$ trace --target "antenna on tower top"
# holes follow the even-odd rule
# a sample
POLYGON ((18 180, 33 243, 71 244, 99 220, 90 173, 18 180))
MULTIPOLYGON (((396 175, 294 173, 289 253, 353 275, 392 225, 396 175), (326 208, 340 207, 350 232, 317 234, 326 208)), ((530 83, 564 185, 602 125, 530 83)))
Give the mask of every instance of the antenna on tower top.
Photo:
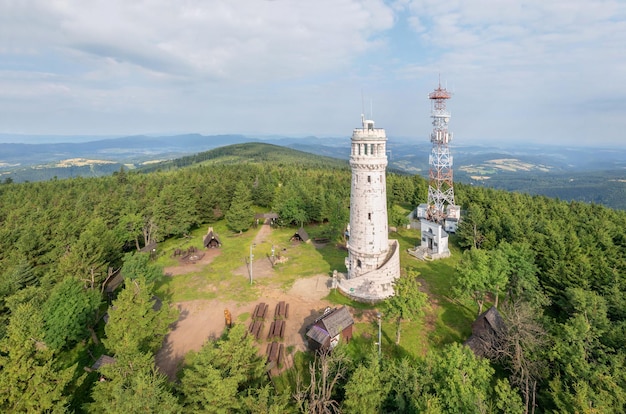
POLYGON ((361 91, 362 109, 361 117, 362 123, 362 128, 365 129, 365 116, 364 99, 364 95, 363 90, 361 87, 361 91))
POLYGON ((364 106, 364 96, 363 89, 361 89, 361 93, 362 107, 362 113, 363 115, 365 111, 364 106))
POLYGON ((370 120, 373 120, 373 100, 374 99, 370 98, 370 120))

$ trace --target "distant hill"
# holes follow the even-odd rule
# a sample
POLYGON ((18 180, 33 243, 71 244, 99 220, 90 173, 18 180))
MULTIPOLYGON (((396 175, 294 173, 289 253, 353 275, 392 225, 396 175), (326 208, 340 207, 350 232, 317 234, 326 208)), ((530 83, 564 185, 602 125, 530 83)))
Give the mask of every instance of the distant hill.
MULTIPOLYGON (((91 177, 111 174, 122 167, 147 171, 170 169, 201 162, 228 163, 269 161, 274 162, 318 162, 329 163, 331 158, 344 167, 350 155, 350 137, 320 138, 316 137, 294 138, 277 136, 253 137, 238 135, 212 135, 187 134, 172 136, 133 136, 77 142, 80 138, 64 137, 70 142, 50 144, 48 136, 38 144, 0 143, 0 182, 7 180, 17 182, 70 178, 80 176, 91 177), (298 156, 291 153, 287 149, 299 150, 298 156), (315 155, 328 158, 323 162, 315 155), (89 161, 76 163, 76 158, 89 161)), ((503 144, 499 146, 490 145, 452 146, 451 150, 454 160, 454 179, 458 182, 560 198, 564 200, 576 200, 597 203, 620 209, 626 209, 626 148, 594 148, 503 144)), ((425 140, 414 140, 389 137, 387 148, 388 171, 428 176, 428 161, 431 149, 430 143, 425 140)))
POLYGON ((155 163, 141 167, 138 171, 145 172, 161 170, 167 170, 186 167, 199 164, 226 164, 259 163, 267 162, 281 164, 292 164, 312 166, 319 166, 329 168, 348 168, 346 161, 335 158, 321 156, 271 144, 258 143, 249 143, 229 145, 204 152, 172 160, 155 163))
POLYGON ((118 162, 143 161, 174 154, 178 157, 182 154, 190 154, 226 145, 250 141, 250 139, 240 135, 223 135, 205 136, 197 134, 159 137, 143 136, 132 136, 83 142, 29 144, 15 143, 0 143, 0 166, 5 165, 20 166, 22 167, 59 161, 68 158, 84 158, 108 160, 118 162))

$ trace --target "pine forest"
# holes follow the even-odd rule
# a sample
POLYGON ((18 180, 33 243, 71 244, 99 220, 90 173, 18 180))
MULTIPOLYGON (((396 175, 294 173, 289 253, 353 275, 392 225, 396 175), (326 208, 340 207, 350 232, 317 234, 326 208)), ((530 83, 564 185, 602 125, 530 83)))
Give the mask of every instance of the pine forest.
MULTIPOLYGON (((330 303, 347 306, 355 316, 380 312, 385 342, 377 344, 378 321, 358 320, 353 340, 327 353, 297 352, 286 346, 294 367, 269 376, 265 359, 243 321, 237 317, 221 337, 207 339, 202 348, 186 355, 173 380, 158 370, 154 357, 179 317, 176 302, 226 296, 240 302, 258 300, 264 282, 233 276, 232 270, 253 254, 251 241, 258 230, 255 213, 277 213, 276 231, 288 236, 302 226, 312 238, 328 241, 319 252, 321 267, 307 250, 276 267, 285 287, 301 277, 345 271, 345 227, 349 219, 350 173, 348 163, 261 144, 244 144, 223 148, 133 172, 123 168, 110 176, 0 185, 0 412, 155 413, 620 413, 626 412, 626 212, 596 205, 459 184, 454 187, 463 218, 450 241, 451 258, 424 263, 405 252, 419 243, 420 232, 407 228, 409 212, 426 200, 428 184, 421 176, 388 172, 387 181, 390 238, 400 240, 402 276, 395 282, 396 296, 375 305, 356 303, 334 292, 326 298, 330 303), (208 226, 217 230, 234 265, 215 266, 195 279, 177 279, 162 272, 176 249, 200 248, 208 226), (476 317, 494 306, 501 316, 504 329, 476 355, 465 343, 476 317), (112 292, 106 288, 118 268, 124 276, 123 286, 112 292), (102 354, 116 360, 98 369, 89 369, 102 354), (189 283, 193 280, 208 281, 218 288, 210 291, 189 283)), ((256 258, 269 253, 256 246, 256 258)))

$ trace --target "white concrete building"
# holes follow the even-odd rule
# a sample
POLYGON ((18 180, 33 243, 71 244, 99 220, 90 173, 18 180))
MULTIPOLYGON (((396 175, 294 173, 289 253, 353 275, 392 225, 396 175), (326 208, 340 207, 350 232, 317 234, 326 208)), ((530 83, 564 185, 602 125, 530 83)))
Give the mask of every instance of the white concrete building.
POLYGON ((357 300, 376 302, 394 294, 392 283, 400 275, 399 244, 396 240, 388 240, 388 224, 386 190, 386 168, 387 164, 386 147, 387 138, 384 129, 374 127, 374 121, 366 120, 362 115, 362 128, 353 129, 350 164, 352 170, 348 251, 350 255, 346 258, 347 276, 339 280, 338 286, 341 291, 357 300))
POLYGON ((421 247, 425 256, 434 259, 448 257, 451 255, 448 247, 448 234, 440 224, 423 219, 421 221, 421 247))

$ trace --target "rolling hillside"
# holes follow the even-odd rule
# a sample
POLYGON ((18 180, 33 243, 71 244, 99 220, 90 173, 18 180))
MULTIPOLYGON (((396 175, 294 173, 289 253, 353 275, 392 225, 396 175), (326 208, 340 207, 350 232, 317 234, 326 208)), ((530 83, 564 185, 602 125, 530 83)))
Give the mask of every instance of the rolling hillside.
POLYGON ((169 161, 154 163, 141 167, 138 171, 147 172, 162 170, 168 170, 200 164, 208 164, 229 165, 245 163, 254 163, 271 162, 286 165, 299 165, 316 166, 330 168, 348 168, 347 162, 339 159, 317 155, 271 144, 261 143, 246 143, 226 146, 169 161))

